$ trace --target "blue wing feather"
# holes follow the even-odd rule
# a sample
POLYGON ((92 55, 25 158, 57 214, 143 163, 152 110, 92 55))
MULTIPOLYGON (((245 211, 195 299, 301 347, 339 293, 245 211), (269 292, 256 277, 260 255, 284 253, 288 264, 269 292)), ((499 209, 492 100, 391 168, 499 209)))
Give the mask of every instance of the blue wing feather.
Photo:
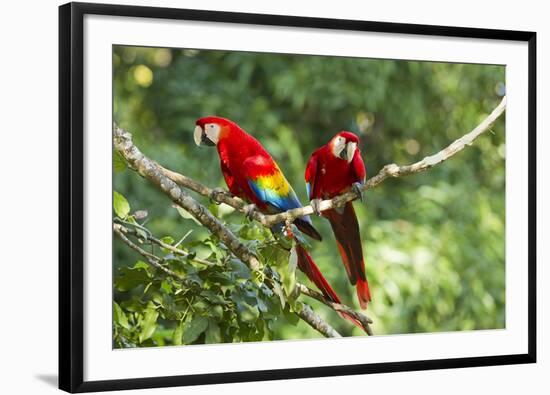
POLYGON ((248 180, 249 185, 254 193, 260 200, 269 205, 281 211, 285 211, 291 209, 302 207, 302 206, 295 193, 291 188, 288 194, 284 196, 279 195, 275 190, 267 188, 263 188, 258 185, 255 181, 248 180))
MULTIPOLYGON (((273 161, 267 159, 260 155, 248 158, 244 161, 243 165, 247 182, 251 190, 259 200, 268 205, 273 212, 281 212, 296 208, 302 207, 297 195, 280 170, 273 161), (266 176, 257 176, 261 169, 265 169, 266 176), (274 165, 277 171, 272 172, 274 165)), ((299 220, 311 224, 311 220, 307 215, 299 220)))

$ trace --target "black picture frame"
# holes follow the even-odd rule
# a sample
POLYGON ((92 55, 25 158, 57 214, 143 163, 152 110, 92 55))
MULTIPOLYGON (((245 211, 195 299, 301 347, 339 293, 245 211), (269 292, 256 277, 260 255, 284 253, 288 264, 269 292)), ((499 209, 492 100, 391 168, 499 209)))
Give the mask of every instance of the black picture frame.
POLYGON ((536 33, 532 32, 394 23, 211 11, 152 7, 81 3, 69 3, 59 7, 59 388, 69 392, 83 392, 256 381, 389 372, 515 364, 536 362, 536 131, 536 33), (524 354, 366 364, 241 372, 154 377, 99 381, 83 381, 83 288, 84 284, 83 261, 84 204, 83 185, 84 170, 83 165, 84 142, 83 129, 83 58, 84 44, 83 19, 87 14, 197 21, 331 29, 484 39, 520 41, 528 42, 528 186, 528 227, 529 231, 528 254, 528 352, 524 354))

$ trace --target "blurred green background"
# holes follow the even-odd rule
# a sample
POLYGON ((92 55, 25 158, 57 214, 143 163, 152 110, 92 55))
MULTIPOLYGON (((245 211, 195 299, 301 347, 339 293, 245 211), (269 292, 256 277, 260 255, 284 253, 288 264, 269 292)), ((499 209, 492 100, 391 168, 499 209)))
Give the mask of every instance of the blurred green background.
MULTIPOLYGON (((259 139, 279 164, 303 203, 307 203, 303 178, 305 165, 311 153, 343 128, 360 135, 363 157, 370 177, 388 163, 409 164, 438 151, 476 126, 498 103, 504 94, 505 68, 501 66, 197 50, 116 46, 113 53, 114 87, 114 120, 122 127, 132 132, 137 146, 147 155, 167 167, 193 177, 211 187, 225 186, 215 150, 195 147, 192 134, 196 118, 208 115, 228 117, 259 139)), ((360 221, 367 274, 374 297, 367 312, 374 321, 374 334, 387 334, 503 328, 505 321, 505 248, 504 242, 505 132, 503 116, 488 133, 450 160, 423 174, 388 180, 379 187, 366 193, 364 204, 354 203, 360 221)), ((114 189, 126 196, 134 210, 145 209, 149 212, 147 226, 157 236, 172 235, 176 240, 192 229, 189 241, 201 240, 209 234, 204 229, 179 215, 167 198, 132 171, 115 174, 114 189)), ((312 255, 345 304, 358 308, 354 289, 349 284, 327 221, 321 218, 312 219, 324 237, 323 243, 312 242, 312 255)), ((281 320, 274 328, 276 339, 320 337, 318 333, 302 322, 295 326, 281 320)), ((325 307, 309 299, 303 299, 344 335, 363 335, 360 331, 325 307)), ((115 268, 133 265, 138 257, 115 238, 115 268)), ((234 223, 243 222, 242 214, 226 213, 222 220, 234 223)), ((124 295, 115 291, 115 301, 124 300, 124 295)), ((308 283, 300 272, 300 281, 308 283)))

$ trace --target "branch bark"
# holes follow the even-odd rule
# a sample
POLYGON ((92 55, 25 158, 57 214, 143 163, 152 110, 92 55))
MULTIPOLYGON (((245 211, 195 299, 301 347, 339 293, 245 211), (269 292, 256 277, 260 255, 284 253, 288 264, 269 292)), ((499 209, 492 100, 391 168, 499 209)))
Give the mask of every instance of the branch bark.
POLYGON ((370 318, 363 314, 354 310, 347 306, 342 304, 335 303, 327 299, 320 293, 307 287, 300 283, 296 283, 296 289, 302 294, 317 300, 336 311, 346 313, 354 318, 361 323, 362 327, 369 336, 373 336, 373 332, 370 324, 374 323, 370 318))
POLYGON ((114 224, 113 229, 115 234, 129 247, 144 257, 150 265, 161 270, 167 274, 171 276, 180 281, 188 287, 191 286, 184 276, 182 276, 166 267, 161 264, 162 259, 146 251, 130 240, 125 234, 125 229, 122 225, 118 224, 114 224))
POLYGON ((328 338, 336 338, 343 337, 325 321, 318 316, 311 308, 308 304, 303 304, 302 309, 296 313, 300 318, 309 324, 309 325, 328 338))
MULTIPOLYGON (((258 258, 240 242, 232 232, 228 229, 207 209, 177 186, 181 186, 209 198, 218 203, 224 203, 244 213, 247 203, 240 198, 231 196, 227 191, 214 190, 186 176, 165 168, 142 154, 132 141, 131 134, 114 125, 114 137, 115 147, 136 171, 155 185, 178 205, 190 212, 196 219, 224 242, 231 252, 256 272, 261 268, 258 258)), ((363 191, 374 188, 390 177, 399 177, 423 172, 446 160, 473 143, 478 136, 490 129, 491 125, 504 113, 506 106, 506 97, 503 98, 498 106, 474 129, 437 153, 410 165, 399 166, 395 164, 386 165, 377 174, 366 181, 363 191)), ((313 208, 309 205, 273 215, 265 215, 257 211, 247 214, 266 227, 282 222, 292 223, 296 218, 313 214, 313 208)), ((298 288, 302 294, 316 299, 335 310, 347 313, 357 318, 369 335, 373 333, 369 325, 373 321, 364 315, 356 312, 347 306, 336 304, 326 299, 319 293, 299 283, 298 288)), ((310 325, 329 338, 338 333, 326 323, 322 324, 320 317, 312 316, 313 311, 309 307, 298 315, 310 325)), ((323 211, 342 206, 346 203, 360 198, 355 191, 349 191, 332 199, 321 201, 318 210, 323 211)))
MULTIPOLYGON (((161 270, 170 276, 182 282, 188 288, 192 286, 185 277, 173 271, 161 264, 163 260, 159 257, 146 251, 130 240, 125 233, 131 233, 137 237, 139 237, 136 233, 119 224, 115 223, 113 227, 114 232, 127 246, 141 255, 146 259, 147 263, 156 268, 161 270)), ((341 337, 341 335, 331 326, 312 310, 310 306, 304 303, 302 310, 296 313, 299 317, 313 328, 326 337, 341 337)), ((299 284, 302 288, 309 289, 301 284, 299 284)), ((154 239, 150 238, 148 240, 152 241, 154 239)), ((315 292, 313 290, 308 291, 315 292)))
POLYGON ((181 249, 166 243, 159 239, 153 236, 151 232, 146 228, 140 225, 133 224, 124 222, 116 218, 113 220, 120 225, 120 230, 125 234, 130 234, 138 238, 142 239, 150 244, 155 244, 170 251, 175 254, 188 258, 195 262, 210 266, 214 265, 214 263, 207 260, 202 259, 195 257, 191 258, 191 254, 181 249), (141 235, 134 229, 130 229, 126 226, 133 226, 142 230, 145 236, 141 235))
MULTIPOLYGON (((130 133, 114 125, 113 131, 115 148, 136 171, 168 196, 173 202, 186 210, 192 215, 204 226, 220 238, 231 252, 244 263, 257 275, 261 275, 261 265, 257 257, 226 227, 205 207, 199 203, 183 190, 172 180, 165 175, 158 164, 148 158, 133 144, 132 137, 130 133)), ((303 320, 326 337, 340 337, 337 331, 325 322, 308 307, 297 314, 303 320)), ((158 258, 132 243, 115 224, 114 231, 125 243, 146 258, 150 264, 181 280, 181 276, 160 264, 155 258, 158 258)))
MULTIPOLYGON (((504 96, 498 106, 478 125, 474 129, 434 155, 428 156, 413 164, 400 166, 393 164, 386 165, 374 176, 367 180, 363 187, 363 192, 375 188, 388 178, 395 178, 423 172, 443 162, 473 143, 478 136, 489 130, 493 123, 504 113, 506 106, 506 96, 504 96)), ((246 203, 239 198, 231 197, 228 192, 221 194, 183 175, 164 168, 159 165, 161 172, 176 183, 186 188, 190 189, 219 203, 224 203, 242 212, 246 203)), ((285 222, 292 222, 297 218, 307 215, 312 215, 314 211, 311 205, 302 207, 271 215, 265 215, 256 211, 252 213, 252 217, 263 225, 269 227, 275 224, 285 222)), ((332 199, 321 201, 319 207, 320 211, 341 207, 348 202, 360 198, 355 191, 349 191, 332 199)))
MULTIPOLYGON (((180 280, 185 281, 184 277, 180 276, 177 273, 167 270, 165 266, 159 267, 163 259, 147 252, 134 243, 124 237, 129 234, 150 245, 156 245, 168 250, 177 255, 189 258, 193 261, 209 266, 215 265, 215 263, 207 260, 194 257, 188 252, 167 243, 153 236, 149 229, 141 225, 125 222, 115 217, 114 230, 123 242, 146 258, 151 258, 154 262, 149 262, 154 266, 175 277, 180 280), (143 230, 141 234, 135 229, 128 228, 127 226, 132 226, 143 230)), ((358 320, 362 325, 367 334, 374 335, 370 326, 373 322, 370 318, 361 313, 355 311, 349 306, 332 302, 325 298, 321 293, 314 290, 301 283, 296 283, 296 289, 299 293, 319 301, 329 307, 338 312, 345 312, 358 320)), ((331 332, 330 327, 323 324, 309 312, 307 311, 302 314, 309 317, 309 323, 316 322, 316 329, 323 333, 327 334, 331 332)))
POLYGON ((261 268, 258 258, 227 228, 205 207, 199 203, 183 190, 172 180, 165 175, 156 163, 145 156, 140 151, 133 143, 131 134, 114 125, 114 142, 115 148, 135 170, 169 197, 176 204, 186 210, 211 232, 219 237, 232 253, 250 267, 255 272, 259 272, 261 268))

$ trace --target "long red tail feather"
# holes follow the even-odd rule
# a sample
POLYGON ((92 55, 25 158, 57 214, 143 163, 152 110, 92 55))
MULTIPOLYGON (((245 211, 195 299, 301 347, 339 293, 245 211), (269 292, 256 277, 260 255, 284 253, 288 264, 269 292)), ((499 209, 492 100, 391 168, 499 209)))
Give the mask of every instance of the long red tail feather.
POLYGON ((367 309, 367 305, 371 300, 371 296, 370 291, 367 280, 359 279, 358 280, 356 285, 356 289, 359 302, 362 309, 367 309))
POLYGON ((362 309, 366 309, 371 297, 366 277, 359 226, 352 202, 348 202, 343 209, 334 209, 328 210, 323 213, 329 220, 336 239, 338 249, 347 272, 350 282, 355 285, 360 305, 362 309))
POLYGON ((309 279, 313 282, 326 298, 336 303, 340 303, 340 299, 327 281, 322 274, 315 263, 312 258, 304 247, 300 244, 296 244, 296 250, 298 258, 298 266, 300 270, 306 274, 309 279))
MULTIPOLYGON (((335 303, 341 304, 338 296, 322 274, 310 255, 304 247, 297 243, 296 246, 296 250, 298 258, 298 266, 301 271, 305 273, 307 277, 311 280, 326 298, 335 303)), ((360 322, 350 315, 343 312, 337 312, 341 317, 348 320, 361 329, 364 330, 364 329, 360 322)))

